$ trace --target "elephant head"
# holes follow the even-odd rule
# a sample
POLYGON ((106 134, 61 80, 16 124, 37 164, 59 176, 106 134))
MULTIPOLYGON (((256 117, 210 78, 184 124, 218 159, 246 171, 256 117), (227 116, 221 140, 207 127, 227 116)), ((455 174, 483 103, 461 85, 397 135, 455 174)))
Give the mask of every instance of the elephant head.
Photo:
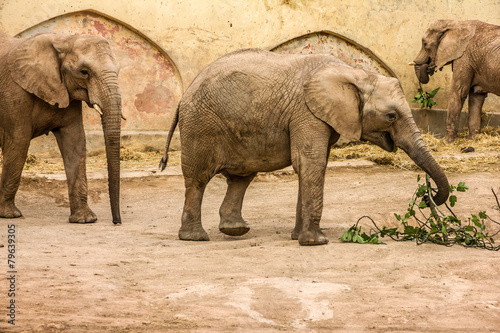
POLYGON ((414 61, 410 64, 415 66, 415 73, 420 82, 425 84, 429 82, 429 75, 431 75, 437 70, 459 58, 464 54, 469 42, 475 34, 476 26, 474 21, 437 20, 432 23, 425 33, 422 39, 422 48, 414 61))
POLYGON ((62 113, 72 100, 79 100, 84 101, 100 113, 104 135, 107 156, 109 187, 109 193, 114 224, 121 223, 119 206, 120 172, 120 155, 121 97, 118 82, 119 66, 112 52, 108 41, 97 35, 79 35, 67 36, 51 34, 40 34, 23 41, 9 53, 10 73, 15 82, 27 91, 35 95, 42 100, 61 109, 62 113))
POLYGON ((349 139, 368 141, 377 145, 389 152, 394 151, 398 147, 405 151, 415 163, 431 176, 439 189, 433 198, 434 202, 439 205, 443 204, 447 199, 449 194, 449 186, 447 178, 441 168, 429 152, 413 119, 410 107, 407 102, 401 86, 397 79, 374 74, 347 66, 335 64, 326 64, 319 68, 305 83, 305 99, 308 107, 315 116, 327 123, 341 135, 349 139))

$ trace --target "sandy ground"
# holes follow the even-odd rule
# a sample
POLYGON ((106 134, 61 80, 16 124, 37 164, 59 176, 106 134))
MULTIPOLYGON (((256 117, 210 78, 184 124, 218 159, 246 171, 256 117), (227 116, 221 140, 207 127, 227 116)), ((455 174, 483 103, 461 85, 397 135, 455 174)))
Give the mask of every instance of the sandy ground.
MULTIPOLYGON (((207 188, 203 206, 204 226, 211 238, 211 242, 185 242, 177 239, 183 202, 183 180, 174 167, 169 172, 145 177, 140 174, 122 180, 122 226, 115 226, 111 223, 106 180, 89 179, 89 202, 99 218, 97 223, 85 225, 67 223, 69 212, 66 183, 60 180, 24 178, 16 201, 25 217, 0 222, 0 269, 4 277, 7 273, 7 225, 16 224, 16 327, 7 324, 8 280, 0 279, 0 331, 51 332, 341 332, 383 331, 402 332, 500 332, 500 253, 491 251, 393 241, 386 238, 387 245, 365 245, 341 243, 338 237, 363 215, 370 215, 379 225, 398 226, 393 213, 404 213, 416 187, 417 173, 378 166, 343 166, 330 168, 327 173, 322 224, 331 242, 325 246, 303 247, 289 238, 294 222, 297 183, 295 175, 261 175, 248 189, 243 212, 252 229, 242 237, 227 237, 218 231, 218 209, 226 189, 224 178, 214 178, 207 188)), ((464 215, 485 210, 500 221, 500 214, 490 190, 500 188, 500 172, 449 174, 450 183, 466 182, 470 190, 460 196, 456 213, 464 215)), ((370 224, 363 222, 364 231, 370 224)))

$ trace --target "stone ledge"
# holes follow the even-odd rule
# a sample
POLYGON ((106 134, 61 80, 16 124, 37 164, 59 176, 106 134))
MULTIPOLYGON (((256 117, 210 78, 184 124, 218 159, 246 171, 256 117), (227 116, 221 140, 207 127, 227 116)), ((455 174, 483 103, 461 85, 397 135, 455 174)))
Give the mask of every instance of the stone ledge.
MULTIPOLYGON (((147 148, 164 152, 168 131, 133 131, 129 130, 121 132, 121 145, 132 150, 143 151, 147 148)), ((54 135, 51 133, 38 137, 32 140, 30 146, 30 153, 36 154, 45 157, 58 157, 60 154, 54 135)), ((97 150, 104 150, 104 139, 102 131, 86 131, 87 152, 90 153, 97 150)), ((178 131, 175 131, 172 139, 171 148, 178 150, 180 147, 180 140, 178 131)))
MULTIPOLYGON (((446 127, 447 109, 424 109, 412 108, 412 113, 416 123, 422 133, 430 133, 437 136, 444 137, 446 133, 446 127)), ((486 119, 481 121, 481 127, 489 126, 494 127, 500 127, 500 114, 494 113, 488 113, 486 119)), ((462 132, 467 129, 468 112, 462 111, 460 118, 459 132, 462 132)))

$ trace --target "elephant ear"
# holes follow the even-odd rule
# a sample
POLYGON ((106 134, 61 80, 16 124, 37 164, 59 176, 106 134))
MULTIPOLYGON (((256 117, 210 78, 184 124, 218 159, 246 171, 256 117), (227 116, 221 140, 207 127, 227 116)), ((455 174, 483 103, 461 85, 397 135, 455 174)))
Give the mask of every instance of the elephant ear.
POLYGON ((325 64, 312 74, 309 79, 305 81, 304 86, 305 100, 308 107, 315 116, 328 124, 341 135, 351 140, 360 140, 362 132, 362 112, 363 102, 362 93, 359 88, 360 80, 367 76, 366 72, 343 65, 333 64, 325 64))
POLYGON ((465 51, 476 30, 476 26, 473 21, 437 21, 432 24, 434 29, 443 33, 437 49, 436 56, 436 68, 438 69, 455 60, 461 57, 465 51))
POLYGON ((58 104, 59 108, 66 108, 69 104, 69 95, 61 76, 58 53, 53 45, 58 43, 61 37, 51 34, 40 34, 25 40, 8 53, 9 70, 14 81, 24 89, 29 92, 34 94, 41 99, 52 105, 58 104))

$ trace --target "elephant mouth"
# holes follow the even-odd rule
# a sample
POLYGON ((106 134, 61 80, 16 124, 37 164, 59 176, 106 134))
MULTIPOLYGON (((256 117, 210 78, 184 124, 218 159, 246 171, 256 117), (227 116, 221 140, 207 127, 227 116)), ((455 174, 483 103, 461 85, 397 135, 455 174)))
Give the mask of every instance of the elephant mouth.
POLYGON ((385 150, 389 152, 391 152, 395 151, 396 147, 394 142, 391 136, 388 132, 383 132, 381 136, 381 143, 380 147, 385 150))
POLYGON ((374 132, 376 133, 369 134, 365 134, 362 136, 362 140, 363 140, 373 143, 377 145, 386 151, 390 152, 394 152, 396 148, 396 146, 389 132, 374 132))

